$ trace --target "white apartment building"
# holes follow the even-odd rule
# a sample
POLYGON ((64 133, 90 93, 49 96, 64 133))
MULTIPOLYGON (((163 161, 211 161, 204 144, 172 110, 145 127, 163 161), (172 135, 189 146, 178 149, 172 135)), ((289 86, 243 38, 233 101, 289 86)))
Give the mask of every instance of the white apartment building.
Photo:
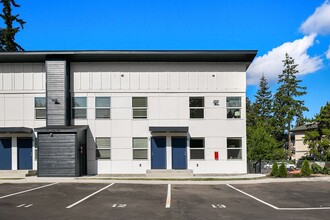
POLYGON ((56 51, 34 52, 8 52, 0 53, 0 170, 38 169, 38 176, 72 176, 100 174, 144 174, 151 169, 180 170, 191 170, 195 174, 241 174, 247 172, 246 141, 246 71, 258 51, 56 51))

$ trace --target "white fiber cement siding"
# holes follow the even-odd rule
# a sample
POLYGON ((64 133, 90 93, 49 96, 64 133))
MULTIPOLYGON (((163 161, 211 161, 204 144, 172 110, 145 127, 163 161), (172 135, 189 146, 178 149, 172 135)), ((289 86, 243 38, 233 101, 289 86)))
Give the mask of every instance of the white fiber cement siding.
MULTIPOLYGON (((151 169, 151 160, 150 139, 152 135, 149 131, 149 126, 189 126, 187 155, 188 163, 188 169, 192 169, 196 173, 246 173, 246 140, 245 99, 246 81, 245 64, 241 63, 71 63, 72 88, 71 92, 72 96, 81 97, 87 97, 87 119, 76 119, 71 122, 76 125, 89 125, 90 131, 87 135, 87 146, 88 174, 105 173, 117 174, 130 173, 145 173, 147 169, 151 169), (148 160, 133 160, 132 149, 132 137, 149 137, 148 160), (111 119, 95 119, 95 97, 106 96, 111 97, 111 119), (189 137, 205 137, 205 160, 190 160, 189 143, 189 137), (132 100, 134 96, 148 97, 148 119, 132 119, 132 100), (111 137, 111 160, 96 160, 95 137, 111 137), (239 96, 242 100, 242 114, 241 119, 227 119, 226 106, 226 100, 227 96, 239 96), (227 137, 242 137, 242 160, 227 160, 227 137), (204 113, 204 119, 190 119, 189 112, 189 98, 194 96, 204 97, 205 104, 204 113), (214 159, 214 151, 219 152, 219 160, 214 159), (215 106, 213 100, 219 100, 219 105, 215 106)), ((167 169, 171 169, 171 136, 183 136, 187 134, 180 134, 164 133, 156 136, 167 136, 167 169)))
MULTIPOLYGON (((46 126, 46 119, 35 119, 34 97, 45 97, 46 90, 45 75, 45 67, 43 63, 0 63, 0 127, 25 127, 34 128, 46 126)), ((35 134, 0 134, 0 137, 12 137, 12 169, 17 170, 17 138, 22 137, 35 137, 35 134)), ((33 169, 37 169, 34 147, 32 151, 33 155, 33 169)))

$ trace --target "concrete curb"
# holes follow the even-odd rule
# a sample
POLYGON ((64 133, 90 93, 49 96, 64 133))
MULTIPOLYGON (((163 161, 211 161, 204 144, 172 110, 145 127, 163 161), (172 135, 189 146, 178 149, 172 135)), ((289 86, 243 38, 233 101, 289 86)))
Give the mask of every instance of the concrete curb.
POLYGON ((0 183, 43 183, 56 182, 65 183, 118 183, 141 184, 181 184, 204 185, 209 185, 232 184, 251 184, 274 183, 278 183, 285 182, 283 183, 294 182, 301 182, 326 181, 330 182, 330 176, 320 177, 294 178, 269 178, 264 175, 259 175, 259 177, 244 177, 247 179, 240 179, 243 177, 241 176, 235 178, 232 176, 221 177, 217 176, 216 177, 192 178, 187 179, 183 178, 180 181, 180 178, 167 179, 165 178, 161 179, 153 178, 155 179, 139 178, 110 178, 82 177, 74 178, 70 177, 64 178, 60 178, 52 177, 54 178, 44 177, 28 177, 20 179, 0 179, 0 183))

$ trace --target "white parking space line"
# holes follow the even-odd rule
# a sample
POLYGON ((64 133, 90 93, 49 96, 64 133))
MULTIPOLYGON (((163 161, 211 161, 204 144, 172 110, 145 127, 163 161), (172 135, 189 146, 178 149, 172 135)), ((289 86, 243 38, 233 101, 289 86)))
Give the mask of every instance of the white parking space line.
POLYGON ((279 208, 264 201, 245 192, 234 187, 229 184, 226 184, 226 185, 235 190, 247 196, 249 196, 249 197, 254 199, 268 206, 277 210, 279 209, 279 208))
POLYGON ((272 208, 278 210, 291 211, 308 210, 330 210, 330 207, 320 207, 302 208, 280 208, 275 206, 260 199, 245 192, 234 187, 229 184, 225 184, 229 187, 243 194, 260 202, 272 208))
POLYGON ((34 188, 27 190, 26 190, 19 192, 7 195, 0 197, 0 199, 2 199, 13 196, 24 193, 36 190, 47 187, 57 184, 59 183, 57 182, 55 183, 53 183, 46 185, 34 188))
POLYGON ((170 208, 171 202, 171 184, 168 184, 167 196, 166 203, 166 208, 170 208))
POLYGON ((73 207, 84 201, 98 193, 110 187, 116 183, 112 183, 103 188, 87 196, 80 200, 75 203, 73 203, 73 204, 66 207, 68 209, 73 207))

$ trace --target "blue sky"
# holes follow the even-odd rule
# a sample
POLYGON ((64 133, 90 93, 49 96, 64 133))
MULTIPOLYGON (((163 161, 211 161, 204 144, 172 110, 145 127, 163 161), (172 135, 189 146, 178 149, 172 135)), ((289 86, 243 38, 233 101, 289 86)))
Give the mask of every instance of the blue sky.
POLYGON ((287 51, 299 65, 299 79, 303 80, 302 85, 307 86, 306 105, 311 110, 304 115, 310 117, 319 112, 320 107, 330 100, 330 3, 324 0, 280 0, 274 1, 266 0, 262 1, 258 0, 145 0, 101 0, 95 1, 79 0, 15 0, 22 6, 18 9, 13 10, 27 22, 24 28, 17 36, 17 42, 27 50, 151 50, 155 49, 162 50, 244 50, 255 49, 259 51, 256 59, 249 69, 247 75, 248 83, 247 94, 253 101, 260 75, 264 74, 270 82, 273 91, 275 92, 277 84, 277 75, 283 68, 281 61, 287 51))

